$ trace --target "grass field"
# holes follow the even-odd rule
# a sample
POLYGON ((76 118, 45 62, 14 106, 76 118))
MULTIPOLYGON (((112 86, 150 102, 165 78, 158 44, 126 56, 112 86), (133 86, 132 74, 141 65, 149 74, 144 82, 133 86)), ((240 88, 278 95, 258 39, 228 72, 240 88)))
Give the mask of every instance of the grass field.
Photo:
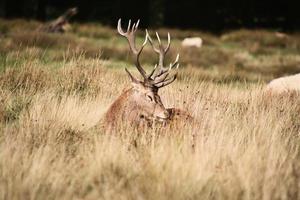
MULTIPOLYGON (((173 38, 169 60, 174 59, 177 52, 181 54, 181 63, 178 80, 159 92, 166 107, 176 107, 190 112, 199 123, 179 129, 168 128, 164 130, 149 129, 144 132, 136 132, 126 129, 114 134, 107 134, 99 125, 102 117, 108 107, 130 83, 123 67, 133 68, 125 39, 117 35, 115 30, 98 24, 74 24, 72 31, 63 35, 40 33, 34 31, 40 24, 34 21, 15 20, 11 21, 0 20, 0 199, 6 200, 21 199, 72 199, 76 200, 113 199, 245 199, 249 200, 300 199, 300 94, 289 94, 281 96, 264 95, 263 91, 268 81, 281 76, 300 72, 300 34, 295 33, 282 36, 274 31, 264 30, 242 30, 227 32, 220 35, 194 31, 182 31, 174 29, 160 29, 161 35, 165 37, 168 30, 173 38), (186 36, 201 36, 205 42, 201 49, 182 49, 179 42, 186 36)), ((156 62, 157 58, 150 48, 146 48, 141 61, 149 68, 156 62)), ((144 33, 140 31, 138 41, 142 42, 144 33)))

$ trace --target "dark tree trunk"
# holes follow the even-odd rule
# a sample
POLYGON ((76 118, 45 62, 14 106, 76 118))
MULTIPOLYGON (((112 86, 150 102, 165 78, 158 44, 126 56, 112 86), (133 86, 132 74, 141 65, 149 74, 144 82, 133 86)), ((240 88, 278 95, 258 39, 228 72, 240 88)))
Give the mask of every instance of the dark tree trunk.
POLYGON ((7 18, 11 18, 24 17, 24 0, 6 0, 5 5, 5 15, 7 18))
POLYGON ((0 0, 0 17, 4 17, 5 15, 5 0, 0 0))
POLYGON ((149 1, 149 25, 151 25, 153 27, 162 26, 164 24, 164 20, 165 4, 165 0, 153 0, 149 1))
POLYGON ((36 13, 37 11, 36 17, 38 20, 45 21, 46 19, 46 0, 38 0, 37 3, 37 9, 36 13))

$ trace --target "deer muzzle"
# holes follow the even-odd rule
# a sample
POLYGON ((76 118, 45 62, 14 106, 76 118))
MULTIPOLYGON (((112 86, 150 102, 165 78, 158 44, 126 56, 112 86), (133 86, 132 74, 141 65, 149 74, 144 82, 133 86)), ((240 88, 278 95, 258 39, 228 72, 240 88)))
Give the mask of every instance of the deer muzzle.
POLYGON ((155 115, 155 118, 159 121, 164 121, 168 119, 169 119, 170 115, 168 111, 166 110, 163 111, 156 114, 158 115, 155 115))

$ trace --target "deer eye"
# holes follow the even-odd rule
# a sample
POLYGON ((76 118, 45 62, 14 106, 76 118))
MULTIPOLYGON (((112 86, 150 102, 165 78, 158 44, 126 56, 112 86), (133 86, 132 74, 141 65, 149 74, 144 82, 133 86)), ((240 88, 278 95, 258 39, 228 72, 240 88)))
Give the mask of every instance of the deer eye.
POLYGON ((147 94, 147 98, 151 101, 153 101, 153 100, 152 96, 148 95, 147 94))

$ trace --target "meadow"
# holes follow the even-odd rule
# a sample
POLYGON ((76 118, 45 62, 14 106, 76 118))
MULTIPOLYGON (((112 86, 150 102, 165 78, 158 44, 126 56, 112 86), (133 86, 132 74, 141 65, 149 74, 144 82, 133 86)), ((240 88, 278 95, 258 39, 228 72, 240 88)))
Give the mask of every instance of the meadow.
MULTIPOLYGON (((163 37, 169 31, 173 40, 168 58, 169 62, 180 52, 180 63, 178 79, 172 84, 162 89, 160 93, 165 106, 179 108, 187 111, 197 120, 197 124, 184 126, 180 128, 152 129, 137 131, 126 128, 114 133, 106 133, 100 125, 102 117, 109 106, 130 84, 124 68, 127 67, 138 75, 132 64, 126 41, 118 35, 115 29, 94 23, 74 24, 67 34, 57 34, 39 33, 34 30, 42 24, 36 21, 14 20, 9 21, 0 19, 0 200, 26 199, 34 200, 71 199, 77 200, 112 199, 221 199, 235 200, 244 199, 250 200, 300 199, 300 95, 296 93, 272 96, 264 94, 264 89, 269 81, 277 77, 300 72, 300 33, 283 34, 270 30, 238 30, 215 34, 192 30, 158 29, 163 37), (203 48, 181 48, 181 39, 192 36, 200 36, 203 40, 203 48)), ((158 61, 156 56, 148 46, 141 57, 142 61, 149 70, 158 61)), ((144 31, 138 33, 139 44, 143 41, 144 31)))

